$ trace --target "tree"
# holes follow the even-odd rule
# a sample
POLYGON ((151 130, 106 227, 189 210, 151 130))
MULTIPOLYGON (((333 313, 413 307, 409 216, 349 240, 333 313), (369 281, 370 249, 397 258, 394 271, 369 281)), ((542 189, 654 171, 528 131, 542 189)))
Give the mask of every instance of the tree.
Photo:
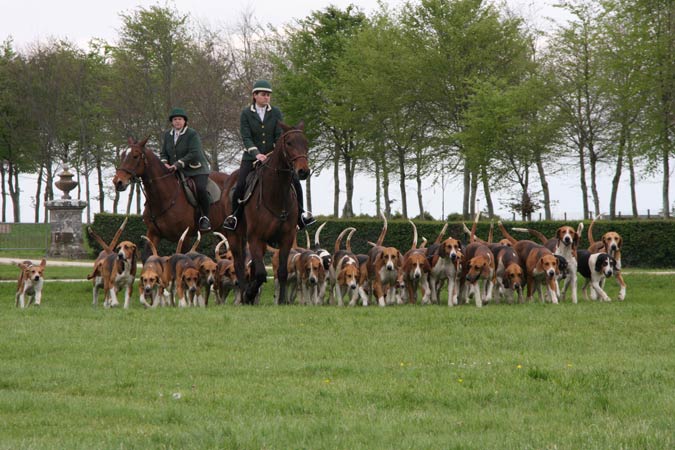
POLYGON ((349 40, 366 22, 366 16, 352 5, 343 10, 331 6, 322 11, 314 11, 311 15, 285 30, 286 41, 279 42, 280 48, 274 62, 279 95, 278 102, 287 116, 293 120, 304 119, 311 150, 310 158, 315 173, 320 173, 329 163, 333 163, 334 183, 334 215, 338 217, 339 207, 340 178, 338 165, 341 161, 344 165, 347 198, 343 210, 343 216, 349 217, 353 215, 352 196, 358 144, 353 130, 342 126, 333 112, 342 109, 345 100, 339 96, 337 69, 338 62, 349 40))

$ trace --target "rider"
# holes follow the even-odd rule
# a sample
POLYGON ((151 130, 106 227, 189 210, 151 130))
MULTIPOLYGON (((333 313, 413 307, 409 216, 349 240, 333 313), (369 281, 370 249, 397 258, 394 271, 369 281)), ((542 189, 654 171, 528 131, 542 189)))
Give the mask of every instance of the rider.
POLYGON ((197 131, 187 126, 188 116, 182 108, 174 108, 169 115, 172 129, 164 133, 163 143, 160 154, 160 158, 168 170, 172 173, 178 170, 182 172, 184 176, 192 178, 196 187, 198 203, 201 211, 201 216, 199 220, 199 230, 203 232, 210 231, 211 227, 209 218, 210 198, 207 188, 210 170, 210 166, 202 149, 200 137, 197 131))
MULTIPOLYGON (((241 162, 236 186, 233 196, 233 204, 234 212, 225 219, 224 228, 231 230, 235 230, 244 208, 239 203, 245 192, 246 179, 252 168, 255 161, 264 162, 267 158, 267 154, 273 150, 276 141, 283 133, 277 122, 282 121, 282 114, 278 107, 270 105, 272 89, 271 84, 265 80, 257 80, 254 85, 252 91, 253 96, 251 105, 244 108, 240 116, 240 131, 245 148, 241 162)), ((294 171, 292 181, 296 192, 299 212, 298 217, 298 228, 303 229, 316 221, 310 211, 304 211, 303 202, 303 193, 299 178, 294 171)))

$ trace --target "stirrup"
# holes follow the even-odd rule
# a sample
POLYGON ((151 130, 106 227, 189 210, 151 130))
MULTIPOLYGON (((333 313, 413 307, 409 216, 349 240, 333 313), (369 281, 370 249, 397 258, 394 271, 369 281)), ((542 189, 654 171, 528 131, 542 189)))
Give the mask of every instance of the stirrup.
POLYGON ((300 219, 304 228, 316 222, 316 220, 310 211, 305 211, 300 215, 300 219))
POLYGON ((211 230, 211 226, 209 218, 206 216, 202 216, 199 220, 199 231, 202 232, 206 232, 211 230))
POLYGON ((237 227, 238 221, 237 217, 233 214, 228 216, 227 216, 224 221, 222 226, 226 229, 231 231, 235 231, 236 227, 237 227))

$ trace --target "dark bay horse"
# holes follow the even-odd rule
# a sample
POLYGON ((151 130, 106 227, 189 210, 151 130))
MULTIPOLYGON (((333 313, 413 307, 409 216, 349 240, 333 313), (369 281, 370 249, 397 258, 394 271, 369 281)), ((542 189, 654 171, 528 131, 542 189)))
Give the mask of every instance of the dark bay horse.
MULTIPOLYGON (((295 128, 279 122, 283 133, 277 140, 273 151, 268 154, 267 160, 256 167, 258 181, 244 209, 244 216, 235 231, 225 231, 235 262, 235 269, 242 289, 244 302, 252 304, 260 287, 266 280, 267 275, 263 260, 263 256, 268 244, 279 247, 279 262, 278 277, 280 290, 278 300, 280 304, 286 303, 287 260, 296 235, 296 225, 298 221, 298 205, 292 186, 292 178, 294 173, 302 180, 306 179, 310 172, 308 164, 308 143, 304 133, 304 123, 300 122, 295 128), (246 243, 247 242, 252 263, 251 280, 247 283, 245 276, 246 243)), ((236 182, 235 172, 228 184, 228 188, 236 182)), ((229 196, 225 201, 229 212, 230 202, 229 196)))
MULTIPOLYGON (((169 172, 156 154, 151 150, 145 147, 148 137, 138 143, 129 137, 129 147, 121 156, 121 160, 113 180, 114 185, 117 191, 124 191, 134 179, 140 179, 146 199, 143 215, 143 220, 147 228, 147 237, 157 248, 161 237, 172 242, 177 242, 186 228, 190 228, 189 235, 196 234, 197 226, 196 220, 197 212, 193 206, 188 202, 177 174, 169 172)), ((226 216, 223 199, 226 195, 225 186, 229 176, 219 172, 211 172, 209 177, 218 184, 221 189, 221 198, 211 205, 209 216, 213 230, 220 228, 226 216)))

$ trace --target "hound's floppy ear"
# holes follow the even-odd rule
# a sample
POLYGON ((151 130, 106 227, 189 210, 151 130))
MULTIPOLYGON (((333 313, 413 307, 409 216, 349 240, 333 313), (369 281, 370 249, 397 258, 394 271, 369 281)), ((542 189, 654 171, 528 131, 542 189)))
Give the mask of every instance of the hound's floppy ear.
POLYGON ((344 284, 345 280, 345 274, 344 270, 341 270, 338 274, 337 280, 339 284, 344 284))
POLYGON ((482 266, 481 271, 481 277, 483 277, 487 280, 490 276, 490 272, 491 268, 488 261, 486 259, 482 266))
POLYGON ((604 253, 600 253, 596 258, 596 260, 594 268, 595 272, 600 272, 603 264, 605 260, 606 260, 608 255, 604 253))
POLYGON ((619 250, 622 248, 623 240, 623 239, 620 235, 618 240, 619 250))

